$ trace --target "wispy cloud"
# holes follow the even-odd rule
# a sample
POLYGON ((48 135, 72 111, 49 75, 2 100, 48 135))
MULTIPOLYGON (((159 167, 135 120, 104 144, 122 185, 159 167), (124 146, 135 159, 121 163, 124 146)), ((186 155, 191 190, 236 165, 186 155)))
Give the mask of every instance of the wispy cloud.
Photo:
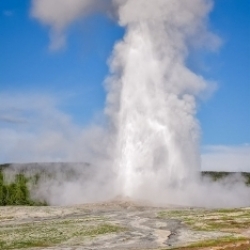
POLYGON ((202 169, 205 170, 217 171, 246 172, 250 172, 250 146, 249 144, 246 144, 242 145, 227 146, 221 145, 215 145, 205 146, 203 150, 202 157, 202 169))
POLYGON ((5 10, 2 12, 4 16, 9 17, 13 16, 14 15, 14 11, 9 10, 5 10))
POLYGON ((60 109, 60 100, 47 95, 27 94, 9 94, 0 94, 1 105, 0 112, 0 162, 32 162, 65 161, 90 161, 97 157, 91 156, 94 152, 99 151, 98 147, 106 148, 101 146, 101 142, 98 146, 95 142, 101 140, 95 139, 103 134, 102 129, 97 126, 93 125, 87 128, 81 128, 72 122, 71 117, 60 109))
POLYGON ((0 115, 0 123, 8 123, 12 124, 15 123, 13 124, 20 123, 18 124, 22 123, 26 123, 26 119, 25 121, 24 119, 9 115, 0 115))

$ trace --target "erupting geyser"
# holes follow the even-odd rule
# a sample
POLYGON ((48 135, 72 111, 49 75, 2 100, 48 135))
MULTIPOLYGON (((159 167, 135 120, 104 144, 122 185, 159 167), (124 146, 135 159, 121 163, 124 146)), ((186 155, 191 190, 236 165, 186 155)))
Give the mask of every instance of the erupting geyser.
MULTIPOLYGON (((122 41, 116 43, 109 62, 110 74, 106 79, 107 97, 105 112, 111 124, 111 129, 104 134, 104 141, 109 141, 108 146, 109 162, 101 159, 99 164, 108 168, 98 168, 99 173, 94 181, 80 181, 63 185, 66 190, 62 190, 62 186, 56 186, 53 198, 57 196, 59 189, 61 194, 67 193, 70 188, 81 194, 77 202, 93 201, 113 197, 117 195, 129 197, 136 199, 147 199, 155 202, 174 203, 194 205, 217 205, 227 206, 249 204, 249 190, 240 186, 222 188, 219 184, 201 183, 197 177, 200 167, 199 138, 199 124, 196 119, 196 103, 199 96, 213 86, 201 76, 191 71, 187 64, 190 50, 194 50, 198 48, 214 49, 221 43, 218 38, 207 30, 207 18, 212 6, 212 0, 33 0, 32 15, 43 23, 51 26, 51 49, 61 47, 65 42, 64 29, 73 21, 96 10, 107 12, 117 19, 119 25, 125 28, 125 35, 122 41), (208 193, 214 193, 205 199, 202 198, 208 193), (232 200, 232 189, 236 195, 232 200), (112 174, 107 178, 107 172, 112 174), (237 195, 241 192, 242 196, 237 195)), ((103 147, 100 151, 104 152, 107 148, 103 147)), ((73 198, 67 203, 74 203, 73 198)))
POLYGON ((108 103, 107 111, 110 113, 115 124, 117 135, 116 149, 114 166, 118 169, 119 181, 122 185, 122 193, 127 196, 134 196, 141 186, 156 183, 160 187, 173 186, 178 187, 195 177, 200 167, 199 146, 199 127, 195 117, 196 109, 196 97, 207 85, 203 78, 195 74, 184 65, 188 54, 188 43, 192 43, 196 39, 210 38, 210 42, 214 38, 205 31, 205 18, 211 7, 210 1, 162 0, 153 1, 137 0, 119 1, 118 15, 119 19, 119 24, 126 27, 126 33, 124 39, 115 46, 111 63, 112 77, 108 80, 109 84, 108 103))

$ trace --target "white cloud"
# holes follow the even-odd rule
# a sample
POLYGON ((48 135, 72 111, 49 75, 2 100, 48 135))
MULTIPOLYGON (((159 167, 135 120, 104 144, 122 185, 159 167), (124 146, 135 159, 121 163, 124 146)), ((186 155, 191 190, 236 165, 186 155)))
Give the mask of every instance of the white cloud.
MULTIPOLYGON (((94 11, 104 9, 104 1, 100 0, 32 0, 31 16, 50 28, 50 38, 51 42, 50 45, 50 49, 55 50, 59 49, 65 46, 66 40, 65 33, 65 29, 74 21, 80 18, 85 16, 94 11)), ((108 3, 110 1, 105 0, 105 3, 108 3)))
POLYGON ((241 172, 250 172, 250 146, 249 144, 246 144, 242 145, 228 146, 218 145, 205 146, 204 151, 202 155, 202 170, 220 171, 241 172))
POLYGON ((90 161, 97 160, 97 157, 93 157, 96 151, 101 151, 98 147, 106 148, 103 144, 105 140, 96 139, 103 135, 102 129, 97 126, 93 126, 86 128, 81 128, 72 122, 70 116, 62 111, 59 107, 60 101, 50 96, 31 94, 6 94, 0 94, 1 105, 0 110, 0 162, 44 162, 67 161, 90 161), (96 141, 101 141, 102 143, 95 144, 96 141))
POLYGON ((90 0, 36 0, 32 2, 31 16, 38 19, 42 23, 48 26, 51 26, 50 38, 51 40, 50 49, 59 49, 65 45, 65 40, 64 29, 75 19, 82 15, 86 8, 86 12, 90 4, 90 0))

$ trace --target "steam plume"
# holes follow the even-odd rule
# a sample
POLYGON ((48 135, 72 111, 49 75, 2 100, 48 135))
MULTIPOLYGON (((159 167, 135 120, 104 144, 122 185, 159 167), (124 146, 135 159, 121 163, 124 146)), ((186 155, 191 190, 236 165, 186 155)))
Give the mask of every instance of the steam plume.
POLYGON ((51 27, 50 37, 51 41, 50 47, 52 50, 62 48, 65 44, 65 37, 64 33, 69 24, 82 16, 86 16, 94 11, 102 10, 105 9, 106 4, 103 2, 109 2, 109 0, 106 1, 98 0, 41 0, 34 0, 32 4, 31 16, 36 18, 42 23, 51 27))
MULTIPOLYGON (((186 65, 187 58, 191 47, 202 46, 212 49, 216 48, 220 43, 218 38, 207 30, 207 17, 212 8, 212 0, 120 0, 106 1, 106 6, 100 4, 105 1, 91 0, 33 0, 32 16, 37 18, 43 23, 51 27, 52 41, 51 48, 59 48, 65 41, 64 32, 68 25, 75 20, 93 11, 113 11, 120 25, 125 27, 126 33, 123 40, 116 44, 110 60, 110 76, 105 80, 108 92, 105 112, 110 119, 113 131, 111 156, 113 169, 117 175, 116 185, 117 193, 134 198, 150 199, 154 201, 177 202, 199 205, 204 204, 202 197, 210 190, 205 186, 200 185, 197 174, 200 169, 199 138, 200 132, 199 124, 195 117, 197 98, 209 88, 210 83, 201 76, 194 73, 186 65), (198 194, 197 189, 203 190, 198 194)), ((215 203, 221 200, 220 197, 228 197, 227 190, 221 189, 221 196, 215 195, 210 201, 215 203)), ((243 198, 249 198, 249 193, 243 191, 243 198)), ((213 190, 218 191, 219 187, 215 186, 213 190)), ((226 200, 223 205, 228 204, 226 200)))
POLYGON ((131 196, 135 194, 138 187, 146 183, 157 182, 159 186, 178 185, 183 184, 185 180, 195 176, 199 169, 200 164, 199 153, 199 127, 195 118, 196 108, 195 100, 197 95, 207 87, 207 82, 200 76, 196 75, 185 66, 185 61, 188 54, 188 48, 187 44, 195 38, 211 37, 205 28, 205 18, 211 7, 210 1, 171 1, 160 0, 156 1, 121 1, 118 11, 120 25, 126 26, 127 32, 123 41, 116 45, 111 62, 111 69, 113 76, 109 81, 111 86, 109 91, 107 112, 111 115, 116 127, 117 135, 117 147, 115 165, 118 169, 123 185, 125 195, 131 196))

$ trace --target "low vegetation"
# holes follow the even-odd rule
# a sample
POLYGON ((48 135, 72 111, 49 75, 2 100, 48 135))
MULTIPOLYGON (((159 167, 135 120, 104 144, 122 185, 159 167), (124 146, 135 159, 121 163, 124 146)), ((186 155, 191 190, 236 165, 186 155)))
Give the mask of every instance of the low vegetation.
POLYGON ((209 232, 219 232, 230 233, 230 236, 222 236, 215 239, 205 240, 191 244, 186 247, 182 248, 175 248, 184 250, 195 249, 211 249, 205 247, 221 246, 224 250, 230 249, 230 243, 233 243, 235 248, 231 248, 233 249, 246 250, 250 250, 250 246, 249 239, 240 235, 241 232, 250 228, 250 209, 244 208, 240 209, 218 209, 210 210, 200 209, 196 209, 164 210, 159 212, 156 218, 165 219, 177 219, 182 221, 186 226, 192 230, 198 231, 209 232), (242 243, 236 247, 235 243, 242 243), (224 247, 227 245, 228 247, 224 247))
POLYGON ((208 177, 212 179, 213 181, 217 181, 222 180, 228 177, 232 177, 234 175, 240 175, 245 183, 246 185, 250 186, 250 173, 244 172, 239 173, 233 172, 215 172, 209 171, 205 171, 203 172, 202 173, 202 177, 208 177))
POLYGON ((72 219, 65 220, 56 220, 40 221, 31 223, 21 224, 10 224, 9 226, 5 225, 4 228, 0 228, 0 249, 17 249, 39 247, 49 247, 54 246, 58 244, 68 246, 72 244, 76 245, 85 243, 95 237, 101 235, 116 233, 118 233, 127 229, 104 221, 96 220, 88 220, 93 223, 86 222, 86 220, 72 219))
POLYGON ((220 237, 222 238, 208 240, 197 242, 193 244, 189 245, 185 247, 172 248, 172 250, 219 250, 250 250, 249 239, 242 237, 220 237))
POLYGON ((237 250, 249 250, 249 248, 246 248, 248 244, 248 239, 247 239, 243 237, 222 237, 218 239, 215 239, 207 240, 203 241, 194 243, 185 247, 172 248, 172 250, 200 250, 201 248, 204 249, 209 250, 213 249, 209 247, 216 247, 216 250, 227 250, 231 249, 231 244, 233 244, 233 248, 232 249, 237 250), (243 247, 243 248, 240 247, 244 246, 243 247))
POLYGON ((5 180, 3 171, 0 167, 0 206, 13 205, 46 205, 45 202, 39 202, 32 200, 30 196, 30 192, 28 186, 28 184, 30 180, 23 174, 16 174, 13 181, 9 182, 5 180))
POLYGON ((205 231, 216 231, 236 233, 242 230, 250 228, 250 209, 243 208, 241 209, 224 209, 206 210, 202 209, 178 210, 167 210, 159 212, 157 217, 163 219, 171 218, 174 219, 179 219, 194 230, 205 231))
POLYGON ((211 210, 194 208, 190 209, 177 209, 137 206, 132 203, 122 202, 111 202, 107 203, 88 204, 75 206, 46 206, 48 207, 20 206, 0 207, 0 249, 43 249, 49 247, 56 249, 71 249, 86 248, 101 249, 109 247, 113 249, 128 249, 128 247, 135 249, 154 249, 205 250, 250 250, 249 233, 250 209, 215 209, 211 210))

